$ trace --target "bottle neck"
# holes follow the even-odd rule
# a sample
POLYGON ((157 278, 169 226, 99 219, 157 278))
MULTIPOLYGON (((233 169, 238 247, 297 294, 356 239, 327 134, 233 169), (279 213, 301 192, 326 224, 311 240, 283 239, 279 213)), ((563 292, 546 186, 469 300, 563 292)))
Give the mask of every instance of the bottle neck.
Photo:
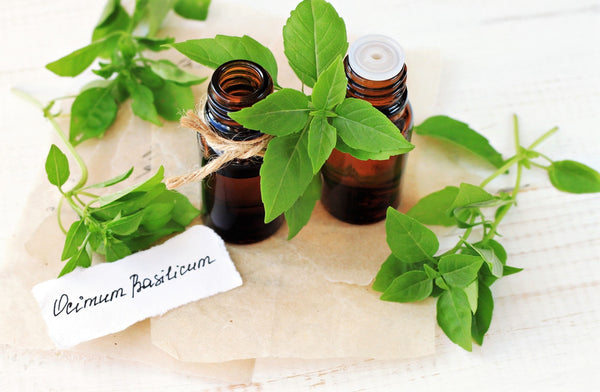
POLYGON ((213 74, 208 89, 204 115, 207 123, 223 137, 233 140, 250 140, 262 135, 259 131, 247 129, 229 117, 229 113, 248 107, 261 100, 273 92, 273 82, 267 71, 259 65, 250 61, 242 60, 235 60, 226 63, 217 68, 213 74))
POLYGON ((407 68, 405 64, 398 74, 389 79, 378 81, 365 79, 357 74, 351 67, 347 56, 344 60, 345 71, 348 80, 347 91, 347 97, 352 97, 364 100, 369 102, 375 107, 384 113, 387 117, 394 117, 400 115, 406 108, 408 101, 408 91, 406 86, 407 68))

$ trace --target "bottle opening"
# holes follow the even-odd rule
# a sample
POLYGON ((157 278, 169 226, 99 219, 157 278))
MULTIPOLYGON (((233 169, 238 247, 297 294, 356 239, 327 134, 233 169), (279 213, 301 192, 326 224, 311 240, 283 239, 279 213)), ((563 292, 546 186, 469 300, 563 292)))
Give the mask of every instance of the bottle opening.
MULTIPOLYGON (((267 96, 272 90, 272 81, 269 74, 259 65, 250 61, 240 60, 234 60, 221 65, 214 73, 212 79, 211 84, 215 91, 216 95, 222 98, 222 101, 228 101, 235 106, 240 105, 242 107, 250 106, 257 101, 267 96)), ((240 110, 236 106, 233 110, 240 110)))
POLYGON ((405 55, 403 49, 396 41, 389 37, 382 35, 368 35, 362 37, 357 40, 350 46, 348 54, 348 61, 350 66, 355 73, 361 77, 368 80, 379 81, 387 80, 392 78, 400 73, 405 63, 405 55))

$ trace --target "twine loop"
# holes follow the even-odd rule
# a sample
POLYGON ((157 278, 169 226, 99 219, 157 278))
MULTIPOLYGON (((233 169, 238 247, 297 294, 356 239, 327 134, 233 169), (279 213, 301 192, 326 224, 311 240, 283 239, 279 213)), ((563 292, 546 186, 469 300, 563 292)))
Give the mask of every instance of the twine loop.
POLYGON ((214 131, 193 111, 189 110, 185 116, 181 118, 180 123, 182 127, 194 130, 200 134, 208 146, 221 154, 197 170, 187 174, 169 178, 165 182, 168 189, 174 189, 191 182, 200 181, 209 175, 219 170, 228 163, 236 159, 248 159, 257 156, 263 156, 269 141, 274 137, 266 134, 254 139, 237 141, 225 138, 214 131))

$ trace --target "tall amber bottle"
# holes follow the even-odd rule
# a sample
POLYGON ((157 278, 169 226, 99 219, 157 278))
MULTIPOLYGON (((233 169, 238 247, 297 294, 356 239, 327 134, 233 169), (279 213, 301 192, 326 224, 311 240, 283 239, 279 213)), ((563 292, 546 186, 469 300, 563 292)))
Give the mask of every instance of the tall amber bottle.
MULTIPOLYGON (((265 213, 261 199, 259 170, 262 164, 262 157, 255 157, 248 159, 236 159, 209 176, 202 182, 203 218, 204 223, 215 230, 227 243, 251 243, 263 240, 275 233, 282 223, 283 216, 267 224, 264 223, 265 213)), ((234 60, 224 64, 215 70, 208 88, 207 100, 204 113, 206 123, 222 137, 238 141, 254 139, 262 135, 259 131, 247 129, 230 118, 228 114, 250 106, 269 95, 273 90, 273 82, 267 71, 258 64, 243 60, 234 60)), ((212 149, 201 139, 203 164, 214 158, 220 154, 212 149)))
MULTIPOLYGON (((328 212, 338 219, 352 224, 367 224, 384 220, 388 206, 398 207, 399 203, 399 187, 401 174, 405 163, 405 155, 393 156, 386 160, 361 160, 335 149, 322 169, 323 184, 321 201, 328 212)), ((361 38, 352 44, 344 61, 346 75, 348 79, 347 96, 365 100, 382 112, 398 127, 405 138, 410 141, 412 127, 412 111, 408 98, 406 83, 407 70, 404 61, 404 53, 401 47, 391 38, 379 35, 369 35, 361 38)))

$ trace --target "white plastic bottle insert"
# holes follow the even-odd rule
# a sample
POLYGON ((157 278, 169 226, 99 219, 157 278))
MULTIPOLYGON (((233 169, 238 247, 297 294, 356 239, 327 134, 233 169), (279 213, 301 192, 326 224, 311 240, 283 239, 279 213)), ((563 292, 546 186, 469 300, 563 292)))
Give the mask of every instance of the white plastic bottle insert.
POLYGON ((365 79, 375 81, 380 81, 389 79, 397 75, 403 68, 405 61, 405 55, 403 49, 396 41, 389 37, 382 35, 367 35, 358 39, 350 46, 348 54, 348 61, 351 68, 356 74, 365 79))

